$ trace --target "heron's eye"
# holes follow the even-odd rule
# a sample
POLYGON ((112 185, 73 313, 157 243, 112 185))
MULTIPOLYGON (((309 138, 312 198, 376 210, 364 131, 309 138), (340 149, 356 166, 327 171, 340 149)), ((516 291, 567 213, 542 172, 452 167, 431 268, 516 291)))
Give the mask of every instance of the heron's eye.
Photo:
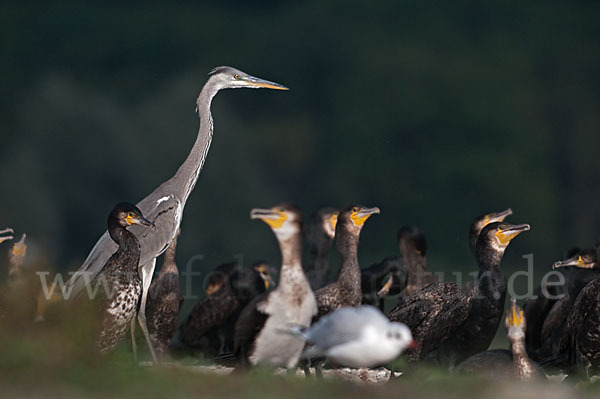
POLYGON ((240 78, 240 75, 239 74, 235 74, 234 76, 234 80, 235 78, 236 80, 240 78))

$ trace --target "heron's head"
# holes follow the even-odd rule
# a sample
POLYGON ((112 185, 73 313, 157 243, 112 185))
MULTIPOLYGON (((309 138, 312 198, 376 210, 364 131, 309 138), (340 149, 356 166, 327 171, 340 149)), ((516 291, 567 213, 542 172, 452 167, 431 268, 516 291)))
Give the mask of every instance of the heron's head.
POLYGON ((109 216, 109 226, 116 222, 119 226, 126 227, 134 225, 141 225, 150 227, 154 230, 155 225, 144 217, 142 213, 136 206, 125 202, 123 202, 116 205, 111 212, 109 216))
POLYGON ((226 66, 221 66, 213 69, 210 73, 209 81, 219 89, 232 88, 265 88, 279 90, 289 90, 288 88, 280 84, 255 77, 234 68, 226 66))
POLYGON ((275 287, 275 282, 273 276, 275 274, 275 270, 271 267, 265 262, 257 262, 253 267, 254 270, 259 273, 260 276, 263 281, 265 288, 267 291, 275 287))
POLYGON ((498 222, 503 222, 505 218, 513 214, 511 207, 503 211, 483 214, 474 219, 470 226, 469 235, 469 243, 473 252, 474 252, 477 239, 484 227, 491 223, 498 222))
POLYGON ((409 328, 405 324, 397 322, 391 322, 388 326, 386 333, 386 338, 394 343, 398 350, 402 351, 407 348, 413 347, 414 343, 412 334, 409 328))
POLYGON ((516 304, 516 299, 511 297, 511 304, 509 308, 506 313, 505 324, 507 331, 507 335, 510 341, 522 340, 525 338, 526 322, 523 310, 516 304))
POLYGON ((268 224, 279 239, 287 239, 293 235, 301 233, 302 229, 302 212, 296 205, 290 204, 281 204, 274 207, 265 209, 261 208, 255 208, 251 210, 250 217, 252 219, 259 219, 268 224))
POLYGON ((575 255, 574 255, 565 260, 559 261, 554 263, 553 266, 554 269, 562 267, 570 266, 574 266, 578 268, 585 269, 595 269, 599 268, 597 251, 591 249, 579 250, 575 255))
POLYGON ((336 230, 342 228, 354 234, 359 234, 366 221, 371 215, 380 213, 380 209, 377 207, 367 207, 360 205, 354 205, 344 208, 339 214, 337 220, 336 230))

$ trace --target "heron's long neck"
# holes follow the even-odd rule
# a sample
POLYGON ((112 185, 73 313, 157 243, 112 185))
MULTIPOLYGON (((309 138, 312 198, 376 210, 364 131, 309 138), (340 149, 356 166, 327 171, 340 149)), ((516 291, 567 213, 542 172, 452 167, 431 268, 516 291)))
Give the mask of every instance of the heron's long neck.
POLYGON ((213 86, 209 80, 203 88, 197 100, 197 108, 200 119, 200 125, 197 138, 188 156, 178 170, 173 180, 178 183, 181 190, 180 195, 180 199, 183 205, 185 204, 198 179, 201 170, 203 166, 211 143, 213 132, 213 122, 210 109, 212 100, 218 90, 213 86))

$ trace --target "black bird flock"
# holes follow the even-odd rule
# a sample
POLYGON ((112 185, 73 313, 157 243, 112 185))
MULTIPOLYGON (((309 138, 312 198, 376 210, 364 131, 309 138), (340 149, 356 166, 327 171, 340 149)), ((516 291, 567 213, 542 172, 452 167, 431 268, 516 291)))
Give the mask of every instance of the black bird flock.
MULTIPOLYGON (((201 125, 196 144, 177 175, 140 203, 140 208, 122 201, 109 214, 107 236, 95 247, 84 268, 96 271, 92 281, 106 287, 94 300, 98 325, 94 351, 104 354, 114 350, 130 328, 133 345, 133 357, 137 357, 134 334, 137 313, 154 362, 172 362, 180 356, 200 356, 244 370, 255 366, 280 367, 293 371, 308 352, 330 357, 332 366, 368 367, 389 365, 390 359, 403 352, 411 369, 425 363, 461 373, 477 373, 523 380, 542 379, 553 372, 563 372, 572 377, 590 378, 600 369, 600 267, 597 248, 572 250, 553 265, 556 274, 539 287, 521 309, 513 297, 506 313, 507 278, 502 268, 503 255, 514 237, 530 229, 530 225, 505 223, 512 210, 483 214, 472 221, 467 239, 478 268, 477 279, 465 283, 446 281, 429 271, 427 238, 417 226, 402 226, 397 233, 397 250, 367 268, 359 264, 359 237, 370 216, 381 213, 379 208, 353 204, 340 210, 329 207, 315 211, 305 223, 301 208, 287 203, 264 209, 251 209, 250 218, 264 221, 277 238, 281 255, 279 268, 273 268, 262 260, 248 268, 236 261, 215 267, 207 281, 204 295, 187 315, 180 314, 184 302, 175 257, 183 206, 196 182, 211 144, 213 125, 210 109, 211 98, 222 88, 267 88, 285 90, 284 86, 248 75, 232 67, 215 68, 199 97, 201 125), (511 350, 488 350, 503 318, 511 350), (153 272, 155 258, 165 251, 162 268, 147 289, 146 277, 153 272), (329 263, 333 242, 341 261, 337 266, 329 263), (308 249, 308 262, 303 261, 303 242, 308 249), (101 266, 95 265, 101 259, 107 259, 101 266), (384 308, 392 308, 384 317, 384 308), (143 217, 142 207, 150 219, 143 217), (337 269, 337 277, 330 276, 337 269)), ((9 284, 13 286, 22 278, 26 248, 25 235, 10 248, 9 284)), ((13 229, 0 230, 0 243, 13 239, 13 229)), ((11 309, 0 305, 0 319, 5 318, 11 309)))

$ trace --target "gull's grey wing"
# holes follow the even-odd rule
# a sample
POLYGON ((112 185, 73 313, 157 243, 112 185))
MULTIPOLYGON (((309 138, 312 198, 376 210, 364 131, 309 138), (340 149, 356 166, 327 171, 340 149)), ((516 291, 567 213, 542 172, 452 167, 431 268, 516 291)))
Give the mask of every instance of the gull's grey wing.
MULTIPOLYGON (((155 223, 156 230, 137 225, 129 227, 128 230, 134 233, 140 242, 141 252, 139 265, 143 266, 164 252, 175 236, 182 216, 182 208, 181 201, 173 195, 166 195, 162 196, 158 193, 154 193, 140 201, 137 205, 147 219, 155 223)), ((106 230, 91 251, 84 263, 67 283, 67 290, 71 289, 70 298, 74 297, 84 288, 86 284, 92 281, 102 269, 112 254, 116 252, 119 246, 111 239, 106 230)))
POLYGON ((334 346, 360 339, 363 332, 363 327, 370 324, 376 328, 386 328, 388 323, 387 318, 372 306, 363 306, 359 308, 346 307, 334 312, 322 319, 306 332, 307 342, 312 343, 325 351, 334 346))

